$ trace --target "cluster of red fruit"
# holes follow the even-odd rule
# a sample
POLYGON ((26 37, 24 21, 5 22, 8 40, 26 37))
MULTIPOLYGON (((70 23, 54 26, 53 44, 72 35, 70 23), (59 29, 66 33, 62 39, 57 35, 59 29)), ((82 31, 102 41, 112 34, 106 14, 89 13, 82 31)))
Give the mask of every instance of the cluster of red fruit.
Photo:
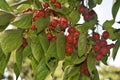
MULTIPOLYGON (((46 34, 49 41, 49 42, 55 40, 56 40, 56 35, 52 33, 53 30, 54 32, 57 26, 61 29, 60 30, 59 32, 65 32, 65 31, 68 27, 68 33, 70 34, 65 37, 66 45, 66 50, 65 48, 66 54, 70 54, 73 53, 74 49, 74 47, 77 48, 78 46, 78 38, 80 34, 80 33, 79 31, 74 28, 76 27, 71 26, 69 23, 68 19, 65 17, 61 17, 57 18, 54 10, 50 9, 50 4, 48 2, 44 2, 43 5, 43 9, 40 9, 36 11, 31 9, 27 9, 23 11, 23 13, 30 12, 34 11, 32 12, 34 12, 32 20, 32 24, 30 28, 32 30, 36 30, 35 21, 39 18, 44 18, 46 16, 52 16, 52 21, 51 19, 50 24, 47 28, 48 30, 46 34)), ((55 0, 50 0, 51 5, 54 5, 54 7, 60 9, 61 7, 61 3, 55 0)), ((23 41, 23 45, 26 45, 26 41, 24 37, 23 41)))
POLYGON ((115 47, 114 46, 114 44, 113 43, 108 45, 106 40, 109 36, 109 32, 108 31, 104 31, 102 34, 101 38, 100 40, 100 35, 99 34, 95 32, 94 34, 93 32, 93 38, 96 44, 93 46, 93 50, 95 51, 96 55, 96 60, 98 60, 98 61, 103 59, 103 57, 109 53, 111 48, 115 47))
POLYGON ((82 73, 86 75, 89 75, 89 71, 87 67, 87 59, 81 63, 80 69, 80 73, 82 73))
MULTIPOLYGON (((44 2, 43 5, 43 9, 39 9, 34 15, 33 17, 33 21, 34 21, 39 18, 41 17, 45 17, 46 14, 50 16, 54 16, 55 15, 53 10, 51 10, 48 2, 44 2)), ((51 0, 51 2, 49 2, 55 6, 55 7, 60 9, 61 7, 61 3, 56 1, 57 0, 51 0)))
POLYGON ((51 2, 56 8, 60 9, 61 7, 61 3, 56 0, 51 0, 51 2))
MULTIPOLYGON (((36 30, 36 25, 35 27, 34 23, 38 18, 42 18, 46 16, 47 15, 51 16, 55 16, 56 15, 54 11, 51 9, 50 10, 49 3, 48 2, 44 2, 43 5, 43 9, 40 9, 36 11, 31 9, 32 8, 29 8, 23 11, 23 13, 32 12, 33 11, 34 12, 33 17, 33 24, 31 26, 31 30, 36 30)), ((56 9, 57 8, 60 9, 61 7, 61 3, 55 0, 51 0, 50 3, 54 5, 56 9)))
POLYGON ((76 27, 70 26, 68 19, 64 17, 61 17, 57 19, 52 19, 50 22, 50 26, 49 24, 48 29, 49 33, 48 31, 47 36, 49 41, 57 39, 55 38, 57 37, 50 32, 53 30, 55 30, 57 26, 61 29, 60 32, 63 31, 65 32, 66 29, 69 28, 68 31, 69 35, 67 35, 65 39, 66 41, 66 50, 65 48, 66 54, 69 54, 73 53, 73 47, 74 45, 77 49, 78 45, 78 38, 80 34, 80 32, 79 31, 74 28, 76 27))
POLYGON ((66 44, 66 51, 65 49, 66 53, 67 54, 72 54, 74 50, 74 46, 76 48, 78 48, 78 38, 80 34, 80 32, 72 26, 70 26, 68 30, 68 34, 69 33, 65 38, 66 44))
POLYGON ((47 36, 49 41, 54 40, 56 39, 56 35, 55 37, 51 32, 53 29, 54 31, 56 27, 59 26, 61 30, 61 31, 59 32, 64 31, 68 28, 68 33, 70 34, 65 37, 66 45, 66 49, 65 50, 66 54, 70 54, 73 53, 73 47, 77 48, 78 46, 78 38, 80 34, 80 32, 79 31, 74 28, 76 27, 70 26, 68 19, 64 17, 61 17, 57 19, 52 19, 49 26, 48 27, 49 33, 48 31, 47 36))
POLYGON ((65 31, 65 30, 68 26, 68 22, 67 18, 63 17, 61 17, 57 19, 53 19, 50 21, 50 25, 46 28, 48 29, 47 36, 50 43, 51 40, 55 40, 56 38, 56 36, 52 34, 52 31, 55 31, 57 26, 61 29, 59 32, 64 31, 65 31))
POLYGON ((94 10, 90 10, 89 12, 88 8, 83 5, 80 5, 78 9, 78 12, 83 15, 85 21, 87 21, 91 19, 96 16, 96 14, 94 10))

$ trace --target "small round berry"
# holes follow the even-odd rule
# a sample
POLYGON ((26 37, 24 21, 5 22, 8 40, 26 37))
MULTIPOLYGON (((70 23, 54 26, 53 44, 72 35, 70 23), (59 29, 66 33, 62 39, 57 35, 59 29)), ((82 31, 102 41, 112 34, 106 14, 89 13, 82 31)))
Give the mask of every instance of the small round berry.
POLYGON ((74 36, 73 39, 73 43, 74 45, 78 43, 78 38, 77 40, 74 36))
POLYGON ((56 3, 56 0, 51 0, 51 3, 54 3, 52 4, 56 3))
POLYGON ((100 50, 101 55, 105 55, 109 52, 109 48, 105 46, 106 47, 102 47, 100 50))
POLYGON ((77 38, 79 37, 80 33, 77 29, 74 33, 74 37, 77 38))
POLYGON ((95 11, 93 10, 89 11, 90 18, 91 17, 92 17, 96 15, 95 11))
POLYGON ((78 9, 78 11, 81 15, 81 13, 84 14, 86 12, 87 8, 85 6, 81 5, 80 5, 78 9))
POLYGON ((49 6, 48 2, 44 2, 43 5, 44 8, 48 8, 49 6))
POLYGON ((28 44, 27 40, 25 40, 27 39, 23 37, 22 40, 23 41, 22 46, 25 48, 28 44))
POLYGON ((107 41, 105 40, 100 40, 99 46, 100 45, 102 47, 107 45, 107 41))
POLYGON ((60 17, 58 21, 59 21, 59 24, 66 23, 68 24, 68 19, 65 17, 60 17))
POLYGON ((43 10, 38 10, 37 15, 39 17, 45 17, 45 11, 43 10))
POLYGON ((50 16, 52 14, 52 10, 48 8, 45 10, 45 13, 50 16))
POLYGON ((58 23, 58 20, 57 19, 53 19, 50 23, 52 27, 53 26, 56 27, 58 23))
POLYGON ((52 36, 51 41, 55 41, 56 40, 56 36, 52 36))
POLYGON ((89 75, 89 71, 86 67, 83 72, 85 75, 89 75))
POLYGON ((66 46, 65 52, 67 53, 65 54, 72 54, 73 52, 73 47, 71 46, 66 46))
POLYGON ((68 24, 66 23, 61 23, 60 26, 62 30, 65 30, 68 26, 68 24))
POLYGON ((66 42, 71 43, 73 43, 73 39, 74 40, 72 35, 69 35, 65 37, 66 41, 66 42))
POLYGON ((100 36, 99 34, 95 32, 94 34, 93 32, 93 39, 96 40, 94 41, 99 40, 100 36))
POLYGON ((100 46, 98 45, 94 45, 93 48, 94 51, 97 52, 100 50, 100 46))
POLYGON ((47 35, 48 40, 51 40, 53 36, 52 33, 49 32, 45 35, 47 35))
POLYGON ((97 39, 95 40, 96 44, 100 44, 101 39, 100 41, 100 39, 97 39))
POLYGON ((54 30, 55 28, 55 27, 50 25, 49 27, 48 25, 48 30, 54 30))
POLYGON ((78 49, 78 42, 74 45, 76 49, 77 47, 78 49))
POLYGON ((32 25, 30 29, 32 30, 36 30, 36 26, 34 25, 32 25))
POLYGON ((38 18, 37 13, 35 12, 34 11, 32 20, 33 22, 36 21, 38 18))
POLYGON ((95 57, 97 61, 103 60, 102 59, 103 57, 104 56, 99 53, 97 53, 95 57))
POLYGON ((90 17, 89 13, 85 13, 83 16, 85 21, 87 21, 91 18, 90 17))
POLYGON ((105 39, 107 39, 109 36, 109 32, 107 31, 105 31, 102 33, 102 37, 105 39))
POLYGON ((65 45, 68 46, 72 47, 73 45, 73 44, 66 42, 65 45))
POLYGON ((61 7, 61 3, 59 2, 55 2, 55 4, 54 4, 56 8, 60 9, 61 7))
POLYGON ((70 27, 68 30, 68 31, 70 34, 75 32, 77 30, 73 27, 70 27))

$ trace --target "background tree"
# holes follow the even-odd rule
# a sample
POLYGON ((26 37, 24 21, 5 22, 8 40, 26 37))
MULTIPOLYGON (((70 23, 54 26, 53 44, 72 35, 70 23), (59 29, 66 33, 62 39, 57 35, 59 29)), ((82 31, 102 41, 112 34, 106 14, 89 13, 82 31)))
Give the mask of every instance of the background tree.
POLYGON ((119 80, 120 78, 119 74, 120 76, 120 68, 119 67, 109 66, 105 66, 105 65, 101 67, 102 68, 97 71, 99 71, 100 79, 101 80, 109 79, 110 80, 119 80))
POLYGON ((7 66, 11 57, 13 57, 12 66, 13 69, 17 77, 19 76, 23 68, 25 61, 27 60, 29 61, 30 69, 32 69, 33 75, 32 75, 34 80, 45 80, 45 78, 49 75, 50 75, 55 79, 56 79, 55 75, 56 69, 57 69, 59 65, 57 64, 61 63, 61 72, 62 70, 63 74, 61 77, 62 80, 99 80, 99 76, 96 67, 96 63, 99 63, 101 61, 105 64, 107 64, 107 58, 109 57, 110 51, 113 48, 112 56, 114 60, 115 58, 120 45, 120 29, 116 29, 111 26, 115 23, 116 23, 115 19, 120 6, 120 0, 116 0, 113 5, 112 10, 113 19, 105 21, 103 25, 100 25, 97 17, 98 17, 96 13, 93 9, 97 4, 101 4, 102 0, 23 0, 25 1, 19 0, 13 0, 8 4, 5 0, 1 0, 0 5, 0 48, 0 75, 3 75, 5 67, 7 66), (98 31, 97 32, 98 27, 99 25, 103 30, 100 35, 98 31), (113 43, 108 44, 107 39, 109 39, 115 41, 115 44, 113 43), (84 20, 84 23, 80 24, 78 22, 81 18, 82 16, 84 20), (9 24, 10 25, 14 26, 12 29, 8 29, 9 24))

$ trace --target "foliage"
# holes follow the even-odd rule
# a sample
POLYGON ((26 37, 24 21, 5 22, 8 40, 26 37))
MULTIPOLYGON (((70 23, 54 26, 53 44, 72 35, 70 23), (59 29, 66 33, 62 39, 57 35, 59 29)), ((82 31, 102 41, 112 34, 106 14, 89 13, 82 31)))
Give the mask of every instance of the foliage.
POLYGON ((108 20, 101 26, 100 26, 97 18, 97 14, 93 9, 97 5, 101 4, 102 0, 88 0, 87 4, 85 0, 30 0, 20 1, 22 0, 14 1, 9 4, 4 0, 1 0, 0 5, 0 60, 0 75, 2 75, 7 64, 11 55, 14 54, 15 61, 13 63, 14 67, 14 71, 18 79, 18 77, 22 70, 23 63, 26 58, 30 60, 30 65, 32 66, 32 70, 34 75, 34 80, 45 80, 45 78, 49 75, 50 75, 54 78, 55 78, 54 74, 56 70, 59 65, 58 64, 61 60, 62 62, 62 67, 61 67, 64 74, 63 75, 62 79, 65 80, 99 80, 98 72, 97 71, 95 65, 101 61, 105 64, 108 62, 106 62, 109 56, 110 51, 113 47, 113 59, 115 59, 118 50, 120 45, 120 30, 118 29, 113 28, 112 26, 115 22, 116 16, 120 6, 120 4, 119 6, 120 0, 116 0, 116 1, 113 5, 112 10, 113 20, 108 20), (102 35, 94 31, 99 27, 95 27, 98 26, 102 27, 103 31, 102 35), (108 44, 106 40, 109 39, 115 41, 115 44, 108 44), (79 24, 78 22, 81 18, 82 16, 84 20, 84 24, 79 24), (5 29, 10 25, 11 25, 15 27, 16 28, 9 29, 5 29), (88 33, 90 29, 93 33, 89 34, 88 33))
POLYGON ((120 68, 118 67, 111 66, 107 66, 103 65, 101 68, 101 69, 98 70, 100 77, 101 75, 101 80, 109 79, 114 80, 119 80, 120 76, 119 78, 120 70, 120 68))

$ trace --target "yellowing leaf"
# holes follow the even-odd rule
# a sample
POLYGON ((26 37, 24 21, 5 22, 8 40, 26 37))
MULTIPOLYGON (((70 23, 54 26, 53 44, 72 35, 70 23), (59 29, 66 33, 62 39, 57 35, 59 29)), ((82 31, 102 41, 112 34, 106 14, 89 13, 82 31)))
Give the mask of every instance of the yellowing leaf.
POLYGON ((0 75, 4 73, 4 69, 5 69, 9 60, 11 54, 7 54, 5 55, 0 47, 0 75))
POLYGON ((5 29, 8 25, 15 17, 13 14, 0 10, 0 29, 1 31, 5 29))
POLYGON ((12 12, 12 9, 11 8, 6 1, 7 0, 0 0, 0 9, 10 12, 12 12))
POLYGON ((0 41, 1 47, 4 53, 6 54, 11 52, 16 49, 20 46, 21 46, 22 42, 22 31, 17 29, 13 29, 11 30, 7 30, 0 33, 0 41))
POLYGON ((35 70, 35 80, 45 80, 45 79, 49 73, 50 73, 48 68, 46 64, 45 63, 44 57, 39 63, 35 70))
POLYGON ((39 62, 42 57, 44 54, 42 47, 40 43, 39 38, 37 35, 33 35, 32 37, 31 35, 31 45, 32 53, 35 59, 39 62))

